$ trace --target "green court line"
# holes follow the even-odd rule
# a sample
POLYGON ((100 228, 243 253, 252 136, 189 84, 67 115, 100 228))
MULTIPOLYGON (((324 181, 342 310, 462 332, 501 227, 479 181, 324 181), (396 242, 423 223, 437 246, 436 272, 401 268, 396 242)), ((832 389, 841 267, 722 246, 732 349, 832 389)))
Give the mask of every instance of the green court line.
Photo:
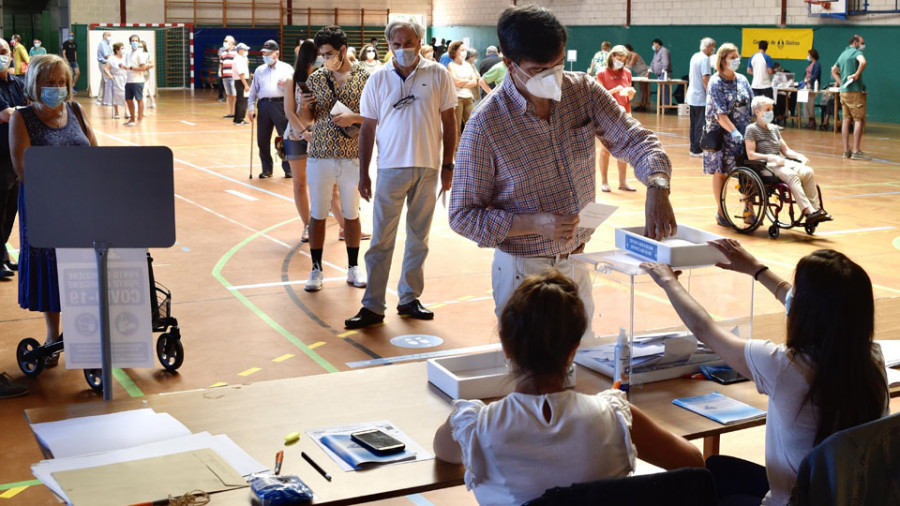
POLYGON ((277 322, 237 290, 229 290, 233 285, 223 277, 222 271, 232 256, 249 243, 263 235, 286 224, 296 221, 299 218, 292 218, 255 233, 233 247, 221 257, 212 270, 212 275, 242 303, 258 317, 292 343, 328 372, 339 372, 339 370, 277 322))
POLYGON ((14 488, 41 485, 42 483, 38 480, 27 480, 29 481, 24 481, 2 484, 0 484, 0 490, 6 490, 14 488))
POLYGON ((113 376, 124 388, 131 397, 142 397, 145 395, 127 374, 126 372, 121 369, 113 369, 113 376))

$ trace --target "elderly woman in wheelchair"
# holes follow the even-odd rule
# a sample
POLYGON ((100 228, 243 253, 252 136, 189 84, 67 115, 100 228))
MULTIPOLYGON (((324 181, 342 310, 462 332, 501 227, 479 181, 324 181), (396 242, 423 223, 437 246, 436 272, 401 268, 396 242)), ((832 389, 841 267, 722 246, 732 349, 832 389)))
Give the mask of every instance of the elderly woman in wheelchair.
POLYGON ((778 128, 771 125, 773 114, 773 101, 765 97, 755 97, 750 104, 754 121, 746 127, 744 137, 746 155, 735 155, 735 166, 727 172, 720 193, 721 224, 730 226, 740 233, 751 234, 768 219, 771 223, 768 229, 769 237, 778 238, 781 229, 803 227, 809 235, 813 235, 819 223, 833 219, 823 209, 821 192, 815 182, 812 168, 807 165, 808 159, 790 148, 782 138, 778 128), (794 203, 800 211, 796 215, 794 203))
POLYGON ((809 161, 807 157, 791 149, 782 137, 778 128, 772 124, 774 114, 773 110, 774 100, 764 96, 757 96, 752 100, 751 107, 755 122, 747 126, 745 133, 746 156, 750 160, 757 160, 766 162, 766 167, 790 188, 793 200, 798 204, 807 224, 812 224, 833 219, 822 208, 812 168, 807 165, 809 161))

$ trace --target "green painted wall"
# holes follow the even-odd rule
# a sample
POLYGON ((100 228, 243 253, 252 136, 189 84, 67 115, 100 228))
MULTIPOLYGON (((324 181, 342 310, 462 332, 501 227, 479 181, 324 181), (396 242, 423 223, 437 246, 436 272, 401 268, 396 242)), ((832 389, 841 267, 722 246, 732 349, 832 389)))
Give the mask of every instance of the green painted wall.
MULTIPOLYGON (((852 34, 859 33, 866 38, 866 56, 868 65, 863 75, 868 91, 868 120, 880 122, 900 123, 900 68, 888 53, 896 47, 899 26, 793 26, 789 28, 812 28, 814 32, 814 46, 820 53, 824 79, 852 34)), ((630 43, 649 64, 652 57, 651 40, 659 37, 671 52, 674 76, 679 77, 688 74, 688 63, 692 54, 698 50, 700 38, 711 36, 719 43, 732 42, 740 46, 742 39, 740 26, 570 26, 568 49, 578 50, 578 59, 573 70, 585 71, 593 55, 599 48, 601 42, 607 40, 614 44, 630 43)), ((482 55, 487 45, 497 45, 496 28, 492 26, 448 26, 431 28, 429 36, 457 41, 467 36, 482 55)), ((808 63, 804 60, 778 60, 786 70, 802 76, 808 63)))

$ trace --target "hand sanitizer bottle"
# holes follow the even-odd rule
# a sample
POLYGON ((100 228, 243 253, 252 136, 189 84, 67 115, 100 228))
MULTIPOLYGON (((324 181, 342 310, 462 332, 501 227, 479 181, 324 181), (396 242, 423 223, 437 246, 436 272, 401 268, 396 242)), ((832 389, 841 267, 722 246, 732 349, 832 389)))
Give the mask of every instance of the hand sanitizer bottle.
POLYGON ((619 383, 619 389, 628 393, 630 386, 631 360, 631 350, 629 346, 628 337, 624 328, 620 328, 617 343, 614 349, 614 358, 615 364, 614 381, 619 383))

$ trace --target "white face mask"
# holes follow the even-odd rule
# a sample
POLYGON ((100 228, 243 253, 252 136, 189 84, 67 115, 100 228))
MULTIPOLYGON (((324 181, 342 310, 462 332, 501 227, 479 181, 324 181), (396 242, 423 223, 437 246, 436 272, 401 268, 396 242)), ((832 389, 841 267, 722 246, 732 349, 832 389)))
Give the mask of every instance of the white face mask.
POLYGON ((809 54, 807 57, 807 61, 810 61, 811 63, 812 59, 812 58, 809 54))
POLYGON ((10 60, 10 56, 8 55, 0 55, 0 72, 4 72, 5 71, 9 68, 10 60))
POLYGON ((770 110, 771 111, 765 111, 763 114, 763 120, 764 120, 766 124, 771 124, 774 120, 774 112, 770 110))
POLYGON ((401 67, 409 67, 413 65, 416 61, 418 57, 418 50, 415 48, 404 48, 393 51, 393 57, 401 67))
POLYGON ((613 65, 614 69, 619 70, 623 68, 625 64, 624 63, 623 61, 617 60, 613 60, 613 65))
MULTIPOLYGON (((528 80, 525 84, 526 89, 532 96, 553 100, 557 102, 561 100, 561 86, 564 68, 564 63, 543 71, 533 76, 530 76, 528 80)), ((527 76, 527 74, 516 64, 519 71, 527 76)))
POLYGON ((263 55, 263 59, 265 64, 267 65, 271 65, 275 62, 275 58, 273 56, 269 55, 263 55))
POLYGON ((728 61, 729 68, 733 71, 735 71, 739 70, 741 62, 741 58, 735 58, 737 59, 732 59, 728 61))
POLYGON ((788 291, 785 296, 785 315, 789 315, 790 307, 792 302, 793 296, 793 287, 791 287, 788 291))
POLYGON ((865 44, 860 44, 859 46, 859 50, 862 51, 866 50, 865 49, 865 44))

